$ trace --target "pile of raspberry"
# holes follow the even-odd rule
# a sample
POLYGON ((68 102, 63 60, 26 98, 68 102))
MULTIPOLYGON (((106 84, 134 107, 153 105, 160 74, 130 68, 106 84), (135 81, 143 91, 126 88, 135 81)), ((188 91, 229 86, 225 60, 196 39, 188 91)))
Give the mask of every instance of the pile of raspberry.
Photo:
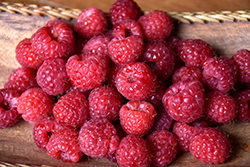
POLYGON ((172 19, 165 11, 155 10, 144 14, 134 0, 117 0, 111 7, 107 17, 100 9, 93 7, 83 10, 75 21, 73 25, 61 20, 52 20, 38 30, 29 38, 21 40, 15 50, 16 58, 20 65, 9 77, 8 81, 0 91, 0 128, 8 128, 15 124, 20 118, 33 125, 33 135, 34 141, 39 148, 53 158, 72 163, 80 162, 83 155, 92 157, 105 158, 123 167, 166 166, 172 163, 179 152, 189 152, 197 159, 205 163, 216 164, 225 162, 231 156, 232 148, 229 136, 217 127, 221 124, 226 124, 233 121, 244 122, 250 122, 250 51, 243 49, 236 52, 231 58, 225 57, 216 57, 212 48, 207 42, 200 39, 181 39, 175 34, 172 19))

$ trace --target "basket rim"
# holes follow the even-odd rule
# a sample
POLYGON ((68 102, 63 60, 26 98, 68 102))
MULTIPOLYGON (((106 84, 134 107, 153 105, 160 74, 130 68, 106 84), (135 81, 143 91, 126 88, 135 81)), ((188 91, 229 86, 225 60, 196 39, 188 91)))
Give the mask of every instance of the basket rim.
MULTIPOLYGON (((71 20, 76 19, 82 10, 80 9, 68 8, 58 7, 54 7, 46 5, 41 5, 24 3, 6 2, 0 2, 0 12, 7 12, 13 14, 21 14, 27 16, 31 15, 43 17, 48 17, 52 19, 62 19, 70 21, 71 20)), ((235 11, 221 11, 207 12, 203 11, 197 12, 167 12, 173 19, 175 21, 178 23, 192 24, 195 23, 201 23, 205 24, 211 22, 219 23, 228 22, 250 21, 250 10, 239 10, 235 11)), ((149 12, 145 12, 143 13, 147 13, 149 12)))

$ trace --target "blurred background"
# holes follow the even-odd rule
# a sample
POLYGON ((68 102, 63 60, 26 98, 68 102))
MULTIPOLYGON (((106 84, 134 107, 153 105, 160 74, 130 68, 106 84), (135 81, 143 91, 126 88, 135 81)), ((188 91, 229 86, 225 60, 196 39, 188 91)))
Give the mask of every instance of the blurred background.
MULTIPOLYGON (((227 10, 231 11, 238 10, 246 10, 250 9, 250 0, 205 0, 207 1, 201 0, 135 0, 139 6, 140 6, 143 11, 149 11, 157 9, 159 10, 163 10, 169 12, 186 12, 207 11, 223 11, 227 10)), ((36 4, 43 5, 48 5, 56 7, 67 7, 72 8, 83 9, 87 8, 91 6, 95 6, 105 12, 108 12, 111 5, 117 0, 2 0, 0 1, 11 2, 16 2, 36 4)))

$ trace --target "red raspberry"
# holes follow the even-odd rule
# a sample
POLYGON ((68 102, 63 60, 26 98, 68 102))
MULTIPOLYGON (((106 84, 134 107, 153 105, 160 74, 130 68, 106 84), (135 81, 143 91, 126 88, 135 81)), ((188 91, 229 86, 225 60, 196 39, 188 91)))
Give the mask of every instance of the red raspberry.
POLYGON ((173 76, 172 77, 172 82, 175 83, 179 81, 190 80, 201 80, 202 78, 202 73, 200 69, 196 67, 188 67, 184 66, 175 71, 173 76))
POLYGON ((27 90, 31 88, 38 87, 38 85, 35 78, 36 77, 34 71, 33 71, 30 69, 25 67, 22 67, 18 68, 11 73, 9 77, 8 82, 7 81, 4 85, 4 88, 9 89, 15 90, 17 92, 21 94, 27 90))
POLYGON ((66 94, 70 92, 77 91, 82 92, 85 96, 87 99, 92 89, 81 89, 75 86, 76 85, 71 85, 71 87, 70 87, 66 90, 66 94))
POLYGON ((141 62, 135 62, 137 63, 132 63, 124 65, 118 72, 116 76, 116 86, 118 91, 125 97, 129 100, 143 100, 149 98, 156 89, 158 84, 157 78, 153 72, 151 70, 145 63, 141 62))
POLYGON ((34 124, 38 122, 44 118, 47 117, 51 114, 52 114, 53 102, 54 104, 52 97, 46 94, 42 89, 38 88, 31 88, 26 91, 18 98, 17 109, 18 113, 21 114, 22 114, 22 118, 31 124, 34 124))
POLYGON ((175 35, 171 34, 170 35, 166 40, 167 45, 172 48, 175 52, 178 52, 178 48, 180 44, 181 40, 180 38, 175 35))
POLYGON ((154 120, 154 124, 152 128, 153 131, 160 130, 169 130, 174 121, 172 117, 170 116, 169 115, 167 111, 163 108, 160 108, 156 110, 157 114, 154 120))
POLYGON ((128 135, 128 136, 123 138, 120 143, 118 148, 116 152, 116 156, 117 162, 121 167, 126 167, 130 166, 137 167, 149 167, 152 161, 152 157, 150 151, 150 149, 148 145, 144 139, 140 137, 133 135, 128 135))
POLYGON ((211 90, 218 90, 222 92, 227 92, 234 87, 236 76, 236 72, 233 65, 232 64, 233 60, 232 60, 227 57, 215 57, 213 58, 209 58, 203 62, 203 70, 202 75, 203 73, 203 79, 202 79, 206 86, 211 90))
POLYGON ((61 124, 62 125, 76 128, 80 127, 89 119, 89 115, 88 102, 86 99, 85 95, 82 92, 78 91, 72 91, 74 92, 70 92, 64 95, 60 98, 59 99, 53 108, 53 114, 57 122, 61 124))
POLYGON ((55 96, 63 93, 67 90, 66 89, 70 87, 70 81, 66 72, 66 60, 60 58, 56 58, 56 59, 49 60, 45 60, 38 70, 37 73, 36 79, 38 84, 47 94, 51 95, 55 95, 55 96))
POLYGON ((119 22, 123 20, 129 19, 136 20, 141 16, 142 12, 140 8, 136 2, 132 0, 117 0, 111 7, 109 13, 111 20, 112 24, 114 25, 119 22))
POLYGON ((21 40, 18 44, 15 49, 16 57, 16 59, 19 63, 21 66, 29 68, 34 69, 34 70, 39 68, 43 61, 36 53, 32 48, 31 40, 28 38, 24 38, 26 39, 21 40))
POLYGON ((63 128, 57 131, 56 131, 52 134, 46 147, 48 155, 55 159, 60 159, 65 162, 69 162, 74 163, 78 162, 81 157, 82 157, 82 152, 80 151, 80 147, 78 138, 78 134, 77 130, 70 128, 63 128))
POLYGON ((139 37, 143 38, 143 34, 140 26, 137 21, 131 19, 128 19, 121 21, 115 24, 112 30, 112 36, 115 38, 124 38, 129 36, 136 35, 141 36, 139 37))
POLYGON ((239 80, 242 82, 249 82, 250 80, 250 63, 249 65, 250 59, 250 51, 246 49, 241 49, 243 50, 238 50, 233 56, 232 58, 238 67, 239 71, 239 80))
POLYGON ((12 126, 19 120, 21 116, 17 111, 17 101, 20 96, 21 95, 13 90, 5 89, 0 89, 0 129, 3 129, 8 128, 12 126))
POLYGON ((89 105, 90 115, 92 119, 99 118, 106 118, 111 122, 118 120, 119 115, 119 111, 121 107, 123 104, 123 98, 119 92, 113 88, 106 86, 101 86, 92 90, 90 94, 88 99, 89 101, 89 105))
POLYGON ((190 145, 190 151, 194 156, 197 159, 205 163, 214 164, 222 163, 226 161, 226 159, 230 156, 231 150, 231 144, 229 139, 225 133, 218 129, 214 128, 205 128, 192 139, 190 145))
POLYGON ((54 117, 46 117, 34 125, 33 130, 33 137, 34 141, 38 148, 39 148, 43 151, 47 151, 46 148, 47 144, 49 141, 50 135, 52 134, 61 128, 63 127, 55 121, 54 117))
POLYGON ((197 119, 201 117, 203 113, 204 97, 204 90, 203 86, 200 81, 196 80, 187 80, 185 81, 181 81, 174 84, 169 87, 166 91, 164 95, 162 100, 164 107, 168 112, 169 115, 174 119, 178 121, 182 121, 188 123, 190 123, 197 119))
POLYGON ((104 57, 99 56, 95 54, 85 54, 81 56, 75 55, 70 57, 67 62, 66 66, 66 70, 68 75, 70 79, 73 84, 74 85, 81 89, 92 89, 98 86, 102 85, 102 84, 107 78, 108 73, 109 71, 108 60, 104 57))
POLYGON ((232 121, 235 118, 236 114, 236 103, 233 97, 232 97, 228 94, 218 91, 212 91, 207 94, 205 105, 205 111, 207 115, 215 121, 221 123, 228 123, 232 121))
POLYGON ((140 58, 143 52, 144 47, 144 43, 142 38, 136 35, 132 35, 124 38, 123 37, 119 38, 114 38, 109 42, 108 47, 108 53, 112 61, 117 64, 124 64, 128 63, 135 62, 140 58))
POLYGON ((148 41, 162 41, 167 39, 167 38, 170 34, 173 28, 173 23, 172 19, 169 14, 163 11, 155 10, 153 11, 148 13, 144 15, 139 18, 138 23, 141 25, 144 36, 144 39, 148 41))
POLYGON ((189 152, 190 147, 189 146, 192 139, 196 134, 200 133, 200 132, 204 127, 200 126, 200 127, 191 126, 183 122, 175 122, 174 126, 173 127, 173 134, 175 135, 178 142, 178 149, 181 151, 185 152, 189 152))
POLYGON ((78 16, 74 25, 74 28, 76 32, 85 38, 89 39, 95 36, 97 36, 103 33, 104 33, 108 26, 108 22, 106 17, 104 13, 99 9, 93 6, 82 11, 81 12, 78 16))
POLYGON ((83 153, 89 156, 94 157, 104 157, 108 154, 113 154, 116 150, 119 144, 119 137, 117 136, 117 132, 115 128, 107 119, 103 118, 101 119, 92 119, 85 123, 81 128, 79 135, 80 146, 83 153))
POLYGON ((32 47, 34 50, 43 60, 47 59, 62 58, 67 58, 72 54, 74 53, 75 38, 74 37, 72 29, 68 27, 68 24, 67 24, 62 21, 51 20, 46 26, 39 29, 31 36, 32 47))
POLYGON ((170 48, 166 46, 163 42, 156 42, 154 43, 147 43, 145 47, 145 51, 143 57, 143 58, 146 62, 153 70, 157 76, 159 80, 163 80, 163 81, 170 77, 174 72, 174 69, 175 57, 170 48))
POLYGON ((122 65, 116 65, 116 64, 111 62, 110 64, 110 68, 107 80, 108 85, 111 87, 116 88, 116 80, 115 82, 116 76, 118 72, 122 67, 122 65))
POLYGON ((180 58, 184 61, 186 66, 191 67, 196 67, 201 68, 202 66, 203 61, 204 61, 208 58, 213 57, 213 51, 211 46, 206 42, 200 39, 185 39, 181 41, 178 48, 178 54, 180 58))
POLYGON ((237 112, 236 120, 240 121, 241 122, 250 122, 250 112, 249 108, 250 108, 249 104, 250 100, 250 89, 246 89, 246 90, 240 92, 235 95, 236 106, 237 108, 238 114, 237 112))
POLYGON ((174 135, 166 130, 160 130, 152 132, 148 137, 147 135, 146 141, 149 145, 150 149, 150 151, 153 157, 152 162, 152 166, 164 167, 168 165, 173 161, 177 154, 178 150, 178 145, 174 135))
POLYGON ((119 113, 120 119, 120 123, 124 130, 127 134, 132 134, 140 136, 142 136, 148 133, 150 129, 153 125, 154 123, 154 119, 157 113, 156 112, 154 109, 153 105, 145 101, 129 101, 128 103, 124 104, 121 108, 119 113))

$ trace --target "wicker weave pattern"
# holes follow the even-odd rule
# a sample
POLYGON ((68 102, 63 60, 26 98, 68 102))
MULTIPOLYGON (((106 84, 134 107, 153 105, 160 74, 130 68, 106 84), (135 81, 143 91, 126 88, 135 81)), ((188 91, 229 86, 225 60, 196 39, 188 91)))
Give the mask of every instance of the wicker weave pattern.
MULTIPOLYGON (((62 19, 69 20, 76 19, 79 14, 81 11, 80 9, 58 8, 53 7, 49 6, 43 6, 32 4, 13 3, 5 2, 0 2, 0 12, 17 13, 24 15, 46 16, 47 16, 53 19, 62 19)), ((230 11, 208 12, 193 12, 195 13, 189 12, 169 12, 169 13, 173 19, 181 23, 185 23, 189 24, 197 22, 199 23, 218 22, 216 23, 229 22, 246 21, 250 21, 250 11, 248 10, 246 11, 230 11)))

